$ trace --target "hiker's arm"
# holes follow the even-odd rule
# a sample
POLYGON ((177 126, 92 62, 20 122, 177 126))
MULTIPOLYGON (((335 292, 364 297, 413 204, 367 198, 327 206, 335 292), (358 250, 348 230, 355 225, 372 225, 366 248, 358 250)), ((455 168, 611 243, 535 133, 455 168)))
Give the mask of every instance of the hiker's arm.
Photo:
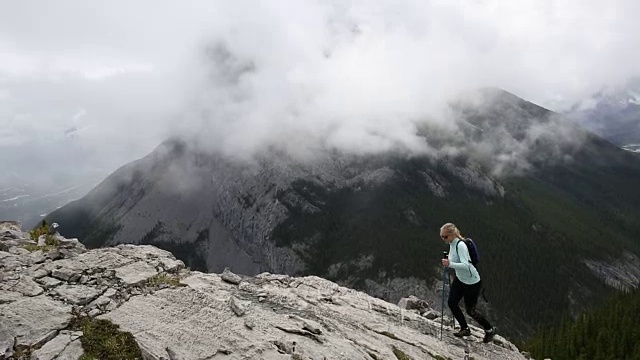
POLYGON ((460 262, 456 262, 450 261, 450 262, 449 266, 454 269, 456 270, 461 269, 459 270, 466 269, 470 263, 470 258, 466 244, 460 244, 461 241, 457 243, 457 252, 460 259, 460 262))

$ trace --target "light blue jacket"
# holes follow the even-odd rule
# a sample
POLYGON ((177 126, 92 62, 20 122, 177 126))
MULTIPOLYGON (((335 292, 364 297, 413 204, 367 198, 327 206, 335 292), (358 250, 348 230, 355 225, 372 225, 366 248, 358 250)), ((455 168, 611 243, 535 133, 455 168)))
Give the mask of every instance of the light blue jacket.
POLYGON ((480 280, 480 276, 476 268, 471 262, 467 246, 463 243, 461 239, 457 238, 451 242, 448 257, 449 263, 449 267, 455 270, 456 277, 464 284, 471 285, 478 283, 480 280))

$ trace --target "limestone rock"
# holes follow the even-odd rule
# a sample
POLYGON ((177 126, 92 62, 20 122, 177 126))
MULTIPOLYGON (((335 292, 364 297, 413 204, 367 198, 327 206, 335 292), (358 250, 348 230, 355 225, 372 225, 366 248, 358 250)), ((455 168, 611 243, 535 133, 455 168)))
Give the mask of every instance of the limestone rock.
POLYGON ((241 316, 245 314, 248 303, 242 301, 238 299, 234 296, 232 296, 230 300, 230 306, 233 311, 237 316, 241 316))
MULTIPOLYGON (((16 345, 30 346, 44 342, 53 335, 55 336, 57 330, 65 328, 69 323, 71 319, 71 308, 60 303, 50 299, 44 295, 33 297, 26 297, 20 300, 7 304, 0 305, 0 344, 12 343, 16 338, 16 345)), ((5 349, 0 349, 0 357, 2 356, 5 349)))
POLYGON ((36 280, 39 283, 47 289, 55 287, 63 283, 59 280, 51 277, 46 276, 36 280))
POLYGON ((34 279, 38 279, 49 275, 50 273, 49 271, 43 268, 36 270, 31 275, 34 279))
POLYGON ((64 349, 56 359, 57 360, 77 360, 81 358, 84 353, 80 340, 74 340, 64 349))
POLYGON ((433 320, 439 317, 440 316, 437 312, 433 311, 429 311, 422 315, 424 316, 428 319, 433 320))
POLYGON ((0 290, 11 290, 9 291, 20 293, 26 296, 36 296, 41 294, 45 291, 30 277, 21 275, 18 280, 12 281, 3 282, 0 286, 0 290))
POLYGON ((64 281, 68 281, 72 278, 77 275, 79 276, 88 266, 81 262, 70 259, 62 259, 64 260, 55 261, 48 265, 47 269, 51 271, 51 276, 64 281))
POLYGON ((24 255, 29 255, 30 253, 29 251, 23 248, 19 247, 11 247, 8 252, 12 254, 21 256, 24 255))
MULTIPOLYGON (((168 360, 217 358, 280 359, 362 359, 373 354, 380 359, 395 359, 394 349, 400 350, 412 359, 430 358, 432 354, 454 359, 464 358, 464 350, 459 339, 453 337, 450 321, 446 322, 443 340, 439 340, 440 322, 432 309, 419 316, 427 306, 418 299, 408 298, 397 306, 315 276, 302 277, 265 273, 252 277, 235 275, 228 268, 221 275, 183 271, 184 264, 168 252, 151 246, 122 245, 86 251, 76 240, 59 239, 62 247, 45 254, 47 258, 42 264, 40 254, 26 253, 15 249, 23 234, 10 234, 20 239, 4 237, 0 221, 0 243, 8 250, 0 252, 0 359, 10 357, 16 346, 36 346, 32 359, 78 359, 83 353, 78 333, 66 330, 74 310, 101 319, 108 319, 120 326, 120 330, 132 333, 145 359, 168 360), (150 288, 146 280, 160 273, 170 273, 180 277, 180 288, 169 284, 150 288)), ((492 344, 481 344, 482 330, 472 325, 472 335, 467 343, 475 360, 525 359, 517 348, 498 334, 492 344)))
POLYGON ((184 268, 185 268, 185 264, 181 260, 177 260, 171 259, 163 258, 159 260, 161 265, 165 271, 170 273, 178 271, 184 268))
POLYGON ((143 261, 139 261, 116 269, 116 277, 128 285, 134 285, 142 283, 146 281, 157 274, 157 270, 155 268, 143 261))
POLYGON ((232 272, 227 268, 226 267, 221 275, 222 280, 234 284, 238 285, 242 281, 242 277, 232 272))
POLYGON ((87 304, 99 296, 102 293, 96 288, 84 285, 61 285, 52 291, 73 304, 79 305, 83 305, 87 304))
POLYGON ((39 349, 33 352, 31 360, 50 360, 57 359, 60 354, 66 349, 73 339, 70 333, 61 333, 39 349))
MULTIPOLYGON (((400 321, 402 309, 397 306, 338 285, 327 280, 312 276, 297 278, 274 276, 246 279, 261 284, 255 288, 249 287, 239 297, 238 290, 221 279, 221 275, 193 272, 183 282, 187 287, 165 289, 146 296, 133 297, 114 310, 99 316, 118 324, 122 330, 131 332, 150 359, 170 358, 171 353, 177 358, 209 358, 228 350, 240 358, 279 359, 284 355, 305 359, 361 359, 372 353, 382 359, 396 359, 393 348, 397 348, 414 359, 430 358, 429 354, 441 354, 446 358, 463 358, 464 351, 449 324, 445 328, 443 341, 439 340, 440 322, 427 319, 415 313, 405 312, 405 322, 400 321), (319 294, 331 294, 341 306, 330 302, 311 303, 319 294), (252 312, 240 311, 241 317, 229 309, 239 304, 250 306, 252 312), (270 298, 269 302, 258 302, 258 292, 270 298), (377 311, 372 308, 382 308, 386 311, 377 311), (298 286, 289 286, 294 280, 298 286)), ((474 358, 495 360, 524 359, 517 350, 513 351, 507 346, 481 344, 482 330, 472 326, 473 332, 469 345, 474 358)))
POLYGON ((105 297, 110 298, 114 297, 117 293, 116 289, 110 288, 102 295, 105 297))
POLYGON ((407 298, 403 298, 399 301, 398 306, 403 309, 410 310, 414 309, 419 311, 421 314, 431 309, 427 301, 420 299, 412 295, 407 298))

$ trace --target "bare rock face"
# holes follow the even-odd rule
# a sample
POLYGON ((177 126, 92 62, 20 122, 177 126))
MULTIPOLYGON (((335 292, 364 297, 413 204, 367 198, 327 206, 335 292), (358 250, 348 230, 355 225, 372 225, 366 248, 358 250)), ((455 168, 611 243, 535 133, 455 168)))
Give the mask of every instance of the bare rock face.
MULTIPOLYGON (((26 249, 12 238, 0 237, 0 241, 12 251, 0 252, 0 274, 3 280, 0 289, 0 359, 13 357, 45 360, 56 359, 79 359, 84 353, 80 340, 85 334, 71 329, 71 324, 79 314, 100 320, 108 320, 133 335, 144 359, 203 359, 217 357, 233 359, 395 359, 403 354, 410 359, 439 358, 463 358, 466 346, 474 359, 524 359, 515 346, 498 335, 492 343, 482 344, 482 329, 472 327, 472 336, 467 341, 454 338, 448 318, 440 341, 440 318, 425 315, 434 313, 426 301, 409 296, 398 306, 314 276, 296 277, 267 273, 251 276, 240 276, 228 270, 220 275, 189 271, 169 252, 150 246, 123 245, 87 251, 82 247, 68 247, 61 257, 38 263, 28 262, 30 255, 14 248, 26 249)), ((28 251, 46 251, 28 246, 28 251)))
POLYGON ((11 358, 23 358, 30 353, 32 359, 77 359, 84 354, 79 339, 83 334, 68 330, 74 317, 85 315, 97 316, 115 309, 133 296, 146 294, 165 284, 152 284, 151 277, 162 275, 166 279, 184 268, 184 264, 168 252, 149 246, 122 246, 95 250, 87 252, 85 247, 75 239, 65 239, 56 234, 57 246, 39 246, 14 222, 0 222, 0 248, 8 250, 0 252, 0 359, 11 358))

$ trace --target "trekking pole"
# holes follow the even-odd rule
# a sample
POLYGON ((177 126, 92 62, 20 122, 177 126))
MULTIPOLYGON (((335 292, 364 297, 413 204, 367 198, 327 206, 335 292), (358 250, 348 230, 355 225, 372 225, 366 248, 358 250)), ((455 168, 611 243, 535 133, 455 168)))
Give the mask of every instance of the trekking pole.
MULTIPOLYGON (((443 273, 442 282, 443 286, 442 291, 442 297, 441 318, 441 329, 440 340, 442 340, 443 328, 443 322, 444 306, 445 290, 445 286, 446 282, 445 281, 446 267, 443 267, 443 273)), ((448 256, 448 252, 444 251, 443 254, 443 259, 446 259, 448 256)))
MULTIPOLYGON (((451 285, 451 278, 449 274, 448 274, 447 278, 448 282, 448 289, 450 293, 451 285)), ((453 316, 453 312, 451 309, 452 319, 452 329, 456 330, 455 329, 455 317, 453 316)))

